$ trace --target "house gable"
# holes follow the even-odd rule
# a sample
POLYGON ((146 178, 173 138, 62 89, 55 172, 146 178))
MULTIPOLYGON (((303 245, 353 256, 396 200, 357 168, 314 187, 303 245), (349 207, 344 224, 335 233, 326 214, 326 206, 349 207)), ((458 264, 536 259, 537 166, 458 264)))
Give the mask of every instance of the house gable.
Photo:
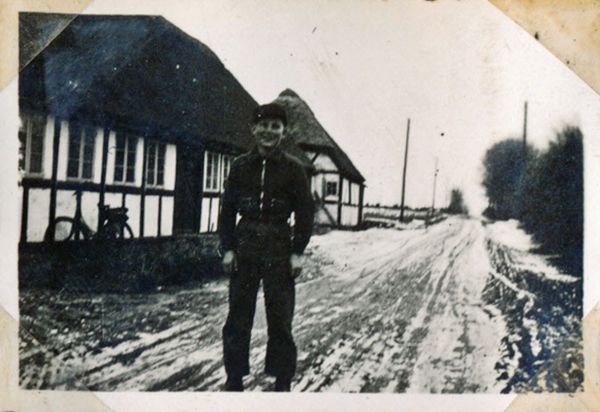
POLYGON ((314 158, 313 163, 316 173, 323 172, 338 172, 338 167, 328 155, 324 153, 318 153, 318 154, 313 155, 317 157, 309 157, 312 159, 314 158))

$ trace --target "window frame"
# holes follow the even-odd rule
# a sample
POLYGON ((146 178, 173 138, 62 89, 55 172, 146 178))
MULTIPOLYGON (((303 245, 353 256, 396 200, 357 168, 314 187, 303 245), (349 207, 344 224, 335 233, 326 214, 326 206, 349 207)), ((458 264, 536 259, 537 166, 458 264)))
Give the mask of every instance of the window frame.
POLYGON ((145 141, 146 149, 146 170, 143 171, 145 179, 145 185, 151 187, 161 188, 165 186, 166 153, 166 143, 160 141, 155 139, 148 139, 145 141), (152 150, 150 148, 153 143, 155 145, 153 171, 152 175, 153 179, 152 183, 149 182, 150 158, 152 150), (162 182, 158 184, 159 170, 159 162, 161 151, 162 153, 162 182))
POLYGON ((221 188, 221 192, 224 192, 225 188, 225 184, 229 174, 231 170, 231 166, 233 162, 234 158, 233 156, 224 154, 222 155, 221 164, 221 182, 220 186, 221 188))
POLYGON ((221 173, 221 160, 222 156, 219 152, 206 151, 205 154, 204 165, 203 188, 203 192, 217 193, 220 191, 221 185, 220 177, 221 173), (216 160, 211 164, 210 160, 211 158, 216 160), (212 174, 209 175, 209 169, 212 174), (209 184, 209 179, 210 177, 210 187, 209 184))
POLYGON ((333 196, 338 196, 339 192, 339 185, 337 181, 327 180, 325 182, 325 192, 324 196, 325 198, 333 196), (329 187, 334 187, 335 189, 333 193, 330 193, 329 187))
POLYGON ((69 126, 67 154, 67 162, 66 177, 68 180, 83 181, 93 181, 94 177, 94 169, 96 154, 96 144, 97 132, 94 127, 79 125, 75 125, 71 123, 69 126), (69 176, 70 162, 72 161, 71 150, 72 139, 74 139, 76 135, 72 132, 77 132, 77 138, 79 142, 77 162, 77 176, 69 176), (86 139, 90 138, 91 154, 92 152, 90 163, 91 164, 89 177, 83 177, 85 159, 86 139))
POLYGON ((136 175, 138 151, 138 145, 140 137, 130 134, 122 132, 117 132, 115 136, 115 158, 113 172, 113 183, 125 185, 136 185, 136 175), (117 154, 119 150, 119 136, 122 136, 124 140, 123 155, 122 161, 120 165, 122 177, 119 181, 117 178, 117 169, 119 165, 117 161, 117 154), (133 141, 133 176, 132 181, 128 181, 129 157, 130 147, 133 141))
POLYGON ((46 116, 38 114, 28 114, 20 114, 20 122, 21 122, 18 133, 24 133, 25 137, 25 141, 24 142, 19 139, 20 145, 23 150, 22 154, 23 156, 21 164, 21 157, 19 160, 19 169, 23 171, 23 173, 29 176, 42 176, 44 173, 44 155, 45 151, 46 125, 47 120, 46 116), (40 122, 42 133, 41 131, 40 140, 41 148, 39 166, 39 171, 31 171, 31 159, 34 123, 36 120, 40 122))

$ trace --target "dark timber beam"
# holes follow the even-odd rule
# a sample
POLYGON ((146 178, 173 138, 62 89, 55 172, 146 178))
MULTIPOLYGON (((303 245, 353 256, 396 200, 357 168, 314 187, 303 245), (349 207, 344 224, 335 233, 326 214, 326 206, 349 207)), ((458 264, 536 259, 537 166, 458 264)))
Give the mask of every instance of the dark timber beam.
POLYGON ((56 117, 54 121, 54 130, 52 154, 52 162, 51 185, 49 209, 49 219, 48 226, 50 229, 50 238, 54 240, 54 236, 56 213, 57 187, 57 179, 59 155, 59 151, 61 127, 61 118, 56 117))
POLYGON ((364 187, 365 189, 364 183, 360 185, 359 193, 359 197, 358 214, 358 225, 362 224, 363 216, 363 211, 364 191, 364 187))
POLYGON ((24 244, 27 240, 28 221, 29 191, 29 187, 23 187, 22 210, 21 227, 20 242, 24 244))
POLYGON ((341 174, 339 175, 338 192, 338 211, 337 222, 338 226, 341 226, 342 222, 342 209, 343 189, 343 178, 341 174))
POLYGON ((141 186, 142 188, 140 200, 140 212, 139 233, 139 237, 144 237, 144 230, 145 208, 145 194, 146 190, 147 158, 147 148, 148 146, 146 136, 142 140, 143 148, 142 177, 141 186))
MULTIPOLYGON (((107 166, 107 158, 108 150, 109 136, 110 132, 108 128, 104 128, 103 133, 102 158, 101 177, 99 197, 99 205, 104 205, 105 203, 106 180, 107 166)), ((101 230, 103 222, 101 220, 99 215, 97 231, 101 230)))

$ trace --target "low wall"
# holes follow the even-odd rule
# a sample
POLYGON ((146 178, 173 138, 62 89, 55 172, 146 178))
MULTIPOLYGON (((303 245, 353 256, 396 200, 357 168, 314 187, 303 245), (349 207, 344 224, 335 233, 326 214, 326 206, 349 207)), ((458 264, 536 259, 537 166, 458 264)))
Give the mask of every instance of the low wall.
POLYGON ((220 274, 220 259, 218 255, 218 238, 216 234, 186 235, 158 238, 77 241, 50 243, 27 243, 19 246, 19 278, 20 288, 44 288, 98 291, 126 291, 147 290, 159 286, 176 284, 220 274))

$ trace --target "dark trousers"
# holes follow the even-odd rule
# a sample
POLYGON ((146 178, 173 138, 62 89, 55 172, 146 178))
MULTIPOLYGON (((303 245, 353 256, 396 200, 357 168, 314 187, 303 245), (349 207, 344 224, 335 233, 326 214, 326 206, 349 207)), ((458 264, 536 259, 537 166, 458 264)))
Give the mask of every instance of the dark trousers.
POLYGON ((296 369, 297 351, 292 334, 292 321, 294 309, 295 293, 294 282, 290 274, 289 258, 242 257, 238 255, 238 271, 231 275, 229 287, 229 313, 223 330, 224 362, 227 375, 240 377, 249 374, 249 347, 259 285, 262 278, 268 329, 268 336, 265 371, 269 375, 292 379, 296 369))

